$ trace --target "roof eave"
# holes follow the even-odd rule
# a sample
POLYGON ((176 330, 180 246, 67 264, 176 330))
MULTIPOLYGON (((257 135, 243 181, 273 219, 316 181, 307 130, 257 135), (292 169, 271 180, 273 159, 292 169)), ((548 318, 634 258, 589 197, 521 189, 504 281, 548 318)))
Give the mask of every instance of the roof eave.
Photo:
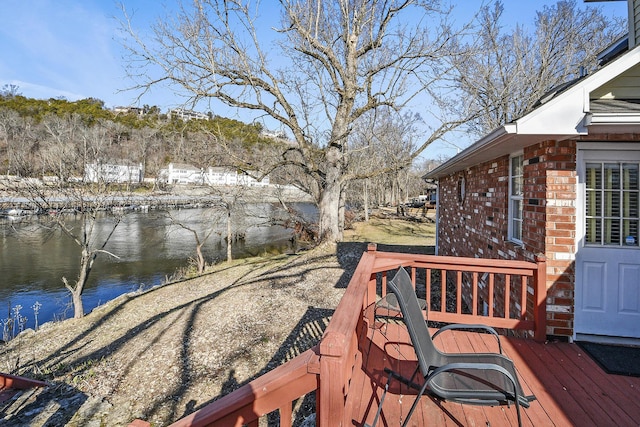
MULTIPOLYGON (((514 122, 498 128, 432 171, 424 175, 422 179, 436 179, 521 149, 529 145, 549 139, 562 139, 589 134, 588 125, 595 125, 589 110, 589 93, 640 62, 640 45, 612 61, 595 73, 584 78, 565 91, 514 122)), ((605 120, 612 120, 611 116, 605 120)))
POLYGON ((517 132, 517 125, 513 122, 496 129, 484 137, 474 143, 455 156, 433 170, 424 175, 422 179, 436 179, 450 174, 466 168, 476 163, 477 156, 481 154, 491 154, 492 148, 501 144, 514 136, 517 132))

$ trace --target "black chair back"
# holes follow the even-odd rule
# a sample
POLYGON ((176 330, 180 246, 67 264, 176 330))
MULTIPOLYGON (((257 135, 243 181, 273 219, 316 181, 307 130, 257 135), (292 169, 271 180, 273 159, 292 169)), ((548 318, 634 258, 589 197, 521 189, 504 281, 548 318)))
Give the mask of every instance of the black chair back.
POLYGON ((442 365, 445 357, 434 345, 425 320, 424 321, 423 311, 420 307, 409 275, 403 267, 400 267, 394 278, 387 283, 387 287, 396 297, 402 313, 403 313, 403 320, 407 328, 417 356, 421 372, 425 377, 433 369, 442 365))

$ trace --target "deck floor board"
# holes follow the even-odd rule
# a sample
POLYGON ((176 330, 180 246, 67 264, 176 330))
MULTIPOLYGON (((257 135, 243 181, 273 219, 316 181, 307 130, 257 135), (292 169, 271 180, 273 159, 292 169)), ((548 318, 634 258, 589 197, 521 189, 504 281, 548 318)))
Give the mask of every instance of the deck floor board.
MULTIPOLYGON (((611 425, 637 425, 640 418, 640 378, 606 374, 578 345, 560 342, 539 343, 532 340, 502 336, 503 353, 514 361, 524 391, 537 397, 528 409, 520 408, 524 426, 611 425)), ((354 374, 348 399, 352 399, 353 425, 360 426, 373 423, 386 381, 385 366, 410 376, 416 366, 416 358, 403 325, 396 322, 385 323, 385 329, 373 328, 361 336, 360 347, 364 368, 354 374)), ((517 426, 517 415, 514 405, 496 407, 476 406, 440 401, 428 395, 422 397, 420 403, 409 424, 415 426, 517 426)), ((443 352, 497 352, 495 336, 462 331, 446 331, 434 340, 437 347, 443 352)), ((378 426, 398 426, 406 416, 416 396, 416 391, 405 386, 399 387, 399 381, 392 381, 383 404, 378 426)))

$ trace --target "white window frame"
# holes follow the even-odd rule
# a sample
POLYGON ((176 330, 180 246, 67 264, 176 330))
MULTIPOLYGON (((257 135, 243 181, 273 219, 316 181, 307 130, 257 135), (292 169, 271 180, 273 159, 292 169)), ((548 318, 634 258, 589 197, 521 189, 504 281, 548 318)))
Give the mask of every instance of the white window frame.
POLYGON ((524 221, 523 215, 524 195, 523 187, 524 185, 524 159, 523 152, 516 152, 511 155, 509 159, 509 174, 508 172, 509 179, 508 192, 509 190, 508 205, 508 240, 520 245, 523 245, 522 236, 524 221), (513 171, 513 163, 517 158, 521 159, 522 167, 522 175, 518 175, 522 181, 520 186, 522 190, 520 194, 514 194, 514 188, 513 184, 514 180, 513 171), (519 218, 514 217, 515 201, 519 201, 519 218), (520 234, 517 235, 514 224, 519 221, 520 223, 520 234))
POLYGON ((614 250, 619 249, 627 251, 640 251, 640 244, 630 245, 625 244, 619 245, 601 245, 593 243, 587 243, 586 229, 587 225, 586 210, 586 193, 587 189, 585 180, 587 163, 615 163, 623 159, 629 159, 629 163, 638 163, 638 157, 637 142, 623 142, 619 143, 597 142, 583 142, 578 145, 577 160, 578 182, 579 188, 577 200, 577 204, 580 208, 580 213, 577 217, 576 232, 576 246, 582 248, 593 248, 607 250, 614 250))

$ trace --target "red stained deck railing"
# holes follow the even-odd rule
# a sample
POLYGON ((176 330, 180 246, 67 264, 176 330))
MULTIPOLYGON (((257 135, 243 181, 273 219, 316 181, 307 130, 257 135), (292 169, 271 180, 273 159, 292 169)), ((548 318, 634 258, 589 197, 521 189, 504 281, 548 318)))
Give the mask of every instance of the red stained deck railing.
POLYGON ((375 245, 369 245, 368 251, 364 253, 345 292, 328 325, 319 344, 312 349, 218 400, 176 422, 173 426, 215 426, 242 425, 257 426, 259 418, 275 410, 279 410, 281 426, 290 426, 292 421, 292 402, 316 389, 317 424, 321 426, 345 426, 351 424, 351 408, 346 408, 352 374, 363 365, 358 346, 359 333, 366 333, 372 310, 366 310, 386 293, 387 274, 402 266, 410 270, 415 287, 418 276, 423 277, 426 299, 431 306, 432 288, 439 289, 441 301, 439 309, 429 310, 428 319, 436 322, 481 323, 494 327, 528 331, 536 340, 545 340, 546 263, 543 256, 535 262, 496 260, 378 252, 375 245), (489 308, 486 316, 478 313, 480 293, 482 292, 489 308), (455 311, 445 302, 449 297, 455 301, 455 311), (439 271, 439 283, 432 283, 434 273, 439 271), (518 296, 519 301, 511 301, 512 294, 518 296), (502 311, 493 308, 508 307, 502 311))
POLYGON ((292 402, 317 388, 318 357, 316 353, 317 348, 311 349, 244 386, 174 423, 172 427, 201 426, 239 426, 243 425, 258 426, 258 418, 275 410, 279 411, 281 425, 292 426, 292 402))
POLYGON ((0 372, 0 408, 4 405, 6 401, 12 398, 17 394, 19 390, 24 390, 34 388, 48 387, 48 383, 23 377, 8 374, 0 372))
MULTIPOLYGON (((378 253, 372 272, 382 274, 382 297, 386 295, 387 271, 397 269, 400 265, 410 270, 413 283, 416 287, 417 270, 424 270, 426 301, 432 302, 433 276, 432 272, 437 271, 439 279, 436 285, 441 303, 437 309, 429 308, 428 319, 435 322, 454 323, 481 323, 492 327, 523 331, 529 331, 537 341, 544 341, 546 337, 546 261, 543 256, 539 256, 536 263, 521 261, 453 257, 447 256, 419 255, 392 253, 378 253), (480 276, 486 277, 482 286, 488 313, 484 314, 478 312, 481 283, 480 276), (455 311, 448 311, 448 300, 455 301, 455 311), (519 297, 519 301, 511 301, 514 295, 519 297), (463 303, 469 308, 467 312, 463 311, 463 303), (452 295, 449 291, 452 286, 456 289, 452 295), (500 308, 501 315, 497 314, 495 307, 500 308), (513 315, 514 309, 518 309, 517 315, 513 315)), ((370 288, 369 295, 374 291, 370 288)), ((371 304, 376 300, 366 302, 371 304)))
POLYGON ((48 385, 46 382, 35 380, 28 378, 12 375, 0 372, 0 390, 6 390, 11 389, 20 390, 38 387, 47 387, 48 385))

